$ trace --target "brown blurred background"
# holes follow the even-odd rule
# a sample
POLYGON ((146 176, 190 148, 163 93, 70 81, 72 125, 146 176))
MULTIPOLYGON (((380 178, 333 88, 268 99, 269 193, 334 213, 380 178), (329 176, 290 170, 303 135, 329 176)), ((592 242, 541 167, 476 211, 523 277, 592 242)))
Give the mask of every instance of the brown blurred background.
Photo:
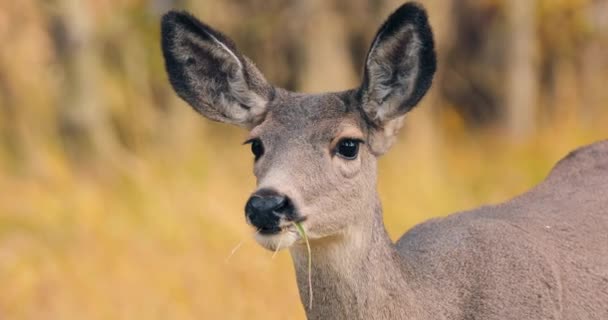
MULTIPOLYGON (((0 274, 0 319, 304 319, 288 252, 280 252, 275 258, 254 243, 241 210, 254 184, 249 148, 239 146, 246 134, 238 129, 205 121, 174 95, 166 79, 159 44, 159 18, 168 8, 185 8, 230 36, 274 84, 293 90, 312 92, 348 89, 359 84, 364 55, 379 24, 401 1, 334 0, 330 1, 226 0, 0 0, 0 274)), ((388 231, 395 238, 423 219, 507 199, 539 182, 558 159, 574 147, 608 137, 608 0, 431 0, 425 1, 435 33, 440 67, 432 90, 408 118, 399 143, 380 162, 380 188, 388 231)))

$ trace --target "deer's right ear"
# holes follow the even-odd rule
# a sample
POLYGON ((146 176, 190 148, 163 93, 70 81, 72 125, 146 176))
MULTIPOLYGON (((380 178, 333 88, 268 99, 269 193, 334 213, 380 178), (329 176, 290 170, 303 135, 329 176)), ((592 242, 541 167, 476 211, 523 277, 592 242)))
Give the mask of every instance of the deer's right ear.
POLYGON ((266 112, 266 107, 274 92, 274 88, 266 82, 263 76, 249 60, 238 52, 233 42, 227 37, 198 20, 188 13, 171 11, 163 16, 161 29, 162 37, 162 47, 166 68, 170 82, 178 95, 204 116, 212 120, 228 123, 250 128, 260 123, 266 112))
POLYGON ((430 86, 436 69, 436 60, 432 33, 425 10, 419 5, 415 3, 406 3, 396 10, 379 29, 368 53, 365 66, 363 83, 358 92, 361 100, 362 111, 373 127, 371 139, 372 151, 377 154, 384 153, 392 143, 406 113, 412 109, 426 93, 430 86))

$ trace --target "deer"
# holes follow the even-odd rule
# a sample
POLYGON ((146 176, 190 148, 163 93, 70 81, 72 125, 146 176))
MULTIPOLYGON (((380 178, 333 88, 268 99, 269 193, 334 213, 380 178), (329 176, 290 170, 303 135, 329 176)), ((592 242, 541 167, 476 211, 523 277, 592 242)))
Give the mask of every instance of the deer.
POLYGON ((528 191, 505 202, 432 219, 415 226, 394 243, 385 229, 377 187, 377 160, 392 146, 407 113, 415 107, 430 88, 436 68, 435 46, 426 11, 419 3, 405 3, 393 12, 377 31, 366 56, 361 85, 357 88, 340 92, 307 94, 289 91, 269 84, 254 64, 238 50, 231 39, 184 11, 170 11, 163 16, 161 23, 162 50, 169 81, 176 93, 196 111, 209 119, 241 127, 250 132, 247 141, 253 154, 256 188, 245 205, 245 221, 256 229, 255 241, 268 250, 288 249, 294 265, 301 300, 308 319, 608 319, 608 141, 599 142, 576 150, 560 160, 543 181, 528 191), (307 270, 307 249, 295 223, 302 225, 310 242, 311 270, 307 270), (314 293, 314 303, 308 296, 311 289, 314 293))

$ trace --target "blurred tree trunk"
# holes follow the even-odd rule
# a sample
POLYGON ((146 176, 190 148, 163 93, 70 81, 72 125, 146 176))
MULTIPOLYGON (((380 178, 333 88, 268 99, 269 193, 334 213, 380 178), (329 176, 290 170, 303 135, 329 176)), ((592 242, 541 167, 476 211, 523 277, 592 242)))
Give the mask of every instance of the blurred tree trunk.
POLYGON ((450 4, 442 3, 437 5, 445 18, 437 16, 433 12, 430 16, 431 21, 441 22, 448 29, 443 36, 437 34, 436 41, 439 58, 439 76, 435 78, 436 90, 440 90, 441 99, 458 113, 468 127, 477 129, 495 125, 501 118, 504 107, 505 87, 504 83, 505 63, 506 58, 504 37, 508 34, 505 29, 502 3, 492 1, 458 0, 450 4))
MULTIPOLYGON (((608 73, 608 60, 606 54, 608 47, 603 41, 586 41, 580 57, 580 62, 581 66, 579 76, 580 80, 578 82, 581 93, 581 113, 580 118, 587 124, 592 123, 597 116, 601 116, 601 109, 606 107, 607 97, 605 87, 606 76, 608 73)), ((608 0, 593 0, 588 4, 586 17, 590 25, 592 38, 597 39, 604 37, 608 37, 608 0)))
POLYGON ((10 155, 14 157, 15 162, 19 161, 20 163, 27 162, 30 158, 27 147, 24 142, 27 136, 27 127, 23 125, 23 121, 21 121, 18 108, 16 108, 15 98, 9 77, 5 72, 4 61, 0 61, 0 111, 2 115, 0 118, 0 145, 4 150, 0 150, 7 153, 6 155, 2 154, 2 156, 10 155))
POLYGON ((359 82, 356 76, 352 71, 347 42, 347 33, 344 27, 344 20, 332 7, 332 1, 314 0, 301 3, 304 15, 309 17, 305 35, 305 61, 306 67, 301 79, 301 89, 306 92, 319 92, 349 89, 357 86, 359 82))
POLYGON ((90 22, 91 17, 86 7, 86 2, 75 0, 55 0, 51 23, 51 34, 59 62, 64 71, 58 108, 58 128, 65 147, 70 155, 78 157, 106 157, 112 154, 116 146, 114 137, 108 123, 108 119, 102 104, 102 98, 98 93, 100 89, 97 82, 99 66, 98 51, 95 47, 90 22))
POLYGON ((531 134, 535 128, 536 119, 537 85, 535 58, 535 28, 535 10, 536 2, 527 0, 514 0, 506 2, 506 13, 510 37, 510 44, 508 48, 506 106, 506 128, 513 139, 522 139, 531 134))
POLYGON ((170 10, 176 8, 181 7, 183 6, 185 1, 183 0, 150 0, 148 6, 151 12, 153 13, 160 18, 161 15, 170 10))

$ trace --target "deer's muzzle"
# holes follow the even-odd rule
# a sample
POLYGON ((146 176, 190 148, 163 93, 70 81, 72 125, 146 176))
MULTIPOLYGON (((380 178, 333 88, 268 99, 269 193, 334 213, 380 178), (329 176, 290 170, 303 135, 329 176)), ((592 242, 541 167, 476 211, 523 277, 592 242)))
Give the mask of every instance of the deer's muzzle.
POLYGON ((292 202, 290 198, 272 189, 260 189, 251 195, 245 206, 245 214, 248 222, 259 230, 260 234, 275 234, 281 232, 281 221, 294 221, 296 216, 295 210, 292 202))

